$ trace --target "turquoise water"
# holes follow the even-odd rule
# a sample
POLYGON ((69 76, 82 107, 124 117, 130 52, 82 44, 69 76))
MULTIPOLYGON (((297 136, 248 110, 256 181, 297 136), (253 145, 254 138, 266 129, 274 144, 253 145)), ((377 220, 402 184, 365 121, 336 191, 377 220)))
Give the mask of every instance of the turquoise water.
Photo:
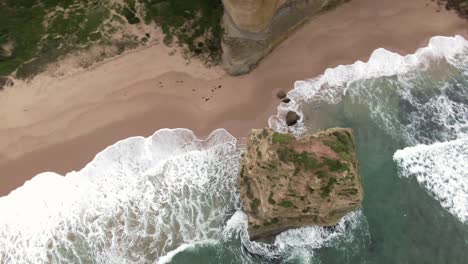
MULTIPOLYGON (((197 247, 192 250, 187 250, 175 256, 170 263, 226 263, 380 263, 468 263, 468 224, 464 220, 464 215, 453 215, 413 177, 402 177, 402 170, 392 158, 395 152, 408 146, 449 141, 459 138, 465 139, 468 131, 468 50, 465 50, 454 65, 444 59, 435 59, 401 74, 354 80, 336 89, 340 91, 347 90, 342 94, 334 95, 333 100, 319 93, 306 100, 299 96, 299 109, 303 114, 304 127, 299 133, 314 131, 331 127, 352 127, 356 135, 361 174, 366 195, 362 207, 362 217, 357 225, 340 239, 316 249, 308 247, 307 243, 301 245, 301 250, 286 250, 281 257, 272 259, 261 257, 243 259, 239 256, 250 253, 234 254, 242 243, 197 247), (308 250, 310 254, 301 253, 308 250)), ((468 179, 468 170, 460 163, 458 169, 463 177, 458 184, 466 183, 468 179)), ((461 158, 462 162, 468 163, 468 141, 463 141, 461 148, 465 150, 461 158)), ((467 193, 468 189, 463 189, 459 192, 465 192, 464 200, 459 201, 464 208, 468 207, 467 193)), ((444 166, 444 164, 427 164, 427 166, 444 166)), ((312 80, 310 86, 314 85, 312 80)))
POLYGON ((243 146, 225 130, 216 130, 207 139, 199 140, 191 131, 183 129, 163 129, 148 138, 138 137, 126 139, 108 147, 81 171, 69 173, 65 177, 52 173, 41 174, 8 196, 0 198, 0 263, 325 263, 442 263, 459 264, 468 263, 468 42, 461 37, 451 38, 435 37, 428 47, 404 58, 384 50, 375 51, 369 62, 337 67, 314 79, 298 82, 288 95, 293 102, 279 106, 278 115, 270 118, 270 126, 280 131, 288 130, 282 118, 287 110, 296 110, 303 116, 302 123, 289 130, 298 135, 334 126, 351 127, 355 131, 360 169, 366 196, 360 210, 348 215, 335 227, 310 227, 288 231, 279 235, 271 245, 247 241, 246 222, 237 190, 237 179, 243 146))
MULTIPOLYGON (((357 138, 358 155, 363 183, 366 194, 362 207, 368 226, 368 239, 364 240, 363 250, 356 254, 350 247, 344 255, 357 255, 355 259, 350 258, 346 261, 334 254, 322 256, 322 263, 465 263, 468 259, 468 226, 449 213, 432 197, 424 190, 414 178, 405 178, 399 177, 399 171, 392 158, 393 154, 399 149, 403 148, 406 144, 394 138, 387 132, 379 127, 367 111, 361 111, 365 106, 353 103, 350 98, 346 97, 343 102, 335 106, 338 110, 333 113, 326 111, 329 115, 336 118, 332 125, 351 127, 355 130, 357 138), (359 110, 349 115, 354 109, 359 110)), ((310 110, 321 112, 320 105, 318 109, 310 110)))

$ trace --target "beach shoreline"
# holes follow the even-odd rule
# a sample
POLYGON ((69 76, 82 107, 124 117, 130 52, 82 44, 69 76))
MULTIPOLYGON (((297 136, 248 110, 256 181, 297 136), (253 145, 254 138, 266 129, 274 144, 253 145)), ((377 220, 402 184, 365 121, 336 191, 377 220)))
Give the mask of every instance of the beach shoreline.
POLYGON ((451 36, 460 35, 468 39, 468 22, 460 18, 453 12, 441 9, 432 1, 416 0, 409 3, 405 0, 389 1, 355 0, 313 19, 296 31, 261 62, 256 69, 249 74, 238 77, 227 76, 219 67, 207 68, 199 61, 193 60, 189 65, 179 54, 169 55, 172 49, 161 45, 153 46, 127 53, 86 70, 59 78, 47 76, 37 78, 30 83, 0 91, 0 196, 6 195, 36 174, 47 171, 53 171, 61 174, 82 168, 100 151, 119 140, 134 136, 149 136, 159 129, 184 127, 192 130, 202 139, 218 128, 224 128, 236 137, 244 137, 250 129, 268 126, 268 117, 275 114, 279 100, 274 96, 279 89, 287 90, 293 88, 294 81, 311 78, 322 73, 327 69, 361 60, 366 61, 375 49, 383 48, 403 55, 413 53, 419 48, 426 46, 430 38, 437 35, 451 36))

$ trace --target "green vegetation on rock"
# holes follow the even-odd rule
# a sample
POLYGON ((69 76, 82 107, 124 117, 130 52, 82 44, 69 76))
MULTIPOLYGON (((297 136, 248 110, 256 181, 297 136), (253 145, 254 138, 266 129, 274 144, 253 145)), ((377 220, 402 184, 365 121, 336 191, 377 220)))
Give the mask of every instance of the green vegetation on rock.
POLYGON ((322 193, 321 192, 321 197, 324 198, 329 196, 333 188, 333 187, 337 182, 338 181, 334 178, 329 178, 329 180, 327 184, 321 189, 322 193))
POLYGON ((294 204, 290 201, 286 200, 282 200, 284 201, 281 201, 278 205, 285 208, 289 208, 293 207, 294 204))
POLYGON ((350 158, 349 151, 354 148, 353 143, 351 136, 348 132, 344 132, 338 131, 332 134, 334 135, 328 140, 324 141, 324 143, 328 146, 338 154, 339 154, 342 159, 349 160, 350 158))
POLYGON ((299 222, 303 225, 335 225, 339 219, 347 213, 359 207, 363 197, 358 168, 359 163, 356 158, 352 129, 336 128, 297 138, 292 135, 277 133, 271 129, 261 130, 256 129, 252 131, 248 139, 246 153, 242 161, 240 188, 241 198, 249 216, 249 233, 251 238, 270 236, 275 233, 284 231, 287 227, 297 227, 299 222), (341 157, 342 152, 348 154, 349 160, 341 157), (324 142, 333 143, 331 148, 324 142), (261 155, 257 154, 261 149, 261 155))
POLYGON ((294 152, 293 155, 292 162, 295 164, 296 168, 304 168, 305 171, 309 171, 313 169, 318 168, 321 166, 313 156, 313 154, 303 151, 303 152, 299 154, 294 152))
POLYGON ((323 160, 323 164, 329 167, 331 172, 342 172, 347 170, 348 169, 348 165, 345 163, 338 160, 328 158, 324 157, 323 160))
POLYGON ((293 141, 295 137, 289 134, 284 134, 276 132, 272 134, 272 143, 277 144, 287 144, 293 141))
MULTIPOLYGON (((289 148, 285 146, 280 146, 277 151, 278 157, 280 161, 285 162, 292 162, 295 166, 295 170, 293 174, 294 176, 298 175, 301 170, 309 171, 318 168, 322 166, 316 159, 313 155, 305 151, 299 153, 295 152, 292 148, 289 148)), ((292 138, 287 141, 283 139, 281 142, 289 142, 294 139, 291 135, 290 137, 292 138)), ((287 143, 280 143, 285 144, 287 143)), ((278 134, 281 135, 283 134, 278 134)))
POLYGON ((354 188, 350 189, 347 189, 340 192, 339 195, 343 196, 347 196, 356 195, 358 192, 358 190, 354 188))

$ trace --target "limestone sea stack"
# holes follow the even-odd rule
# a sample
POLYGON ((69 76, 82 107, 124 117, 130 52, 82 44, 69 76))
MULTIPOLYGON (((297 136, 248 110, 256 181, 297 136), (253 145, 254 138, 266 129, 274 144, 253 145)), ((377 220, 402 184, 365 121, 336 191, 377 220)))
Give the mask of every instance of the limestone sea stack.
POLYGON ((277 133, 269 129, 256 129, 251 131, 247 143, 247 149, 243 158, 239 186, 244 209, 248 216, 248 229, 251 240, 270 240, 278 234, 289 229, 307 226, 335 226, 344 215, 359 208, 363 199, 364 194, 359 173, 359 165, 356 155, 355 141, 352 129, 342 128, 333 128, 313 134, 306 135, 297 139, 293 135, 277 133))

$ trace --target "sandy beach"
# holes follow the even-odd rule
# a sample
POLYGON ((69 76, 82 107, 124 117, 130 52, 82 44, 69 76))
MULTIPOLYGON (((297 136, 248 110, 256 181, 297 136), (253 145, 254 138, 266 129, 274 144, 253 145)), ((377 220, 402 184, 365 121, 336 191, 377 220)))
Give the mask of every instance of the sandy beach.
POLYGON ((354 0, 334 10, 313 19, 295 32, 260 63, 254 71, 247 75, 236 77, 227 76, 220 67, 207 68, 199 61, 193 60, 188 65, 179 53, 169 55, 172 49, 161 44, 129 52, 98 64, 89 69, 68 73, 65 66, 63 75, 58 70, 39 75, 29 83, 21 83, 0 92, 0 197, 7 194, 38 173, 46 171, 53 171, 61 174, 82 168, 101 150, 119 140, 132 136, 149 136, 158 129, 182 127, 191 129, 201 137, 208 135, 213 129, 224 128, 237 137, 245 136, 251 128, 267 126, 268 117, 274 114, 279 103, 274 94, 280 89, 287 90, 293 88, 294 81, 311 78, 320 74, 327 69, 361 60, 366 61, 375 49, 382 48, 402 54, 412 53, 417 49, 426 45, 431 37, 439 35, 448 36, 461 35, 468 39, 468 22, 460 18, 454 13, 438 7, 434 2, 426 0, 354 0))

